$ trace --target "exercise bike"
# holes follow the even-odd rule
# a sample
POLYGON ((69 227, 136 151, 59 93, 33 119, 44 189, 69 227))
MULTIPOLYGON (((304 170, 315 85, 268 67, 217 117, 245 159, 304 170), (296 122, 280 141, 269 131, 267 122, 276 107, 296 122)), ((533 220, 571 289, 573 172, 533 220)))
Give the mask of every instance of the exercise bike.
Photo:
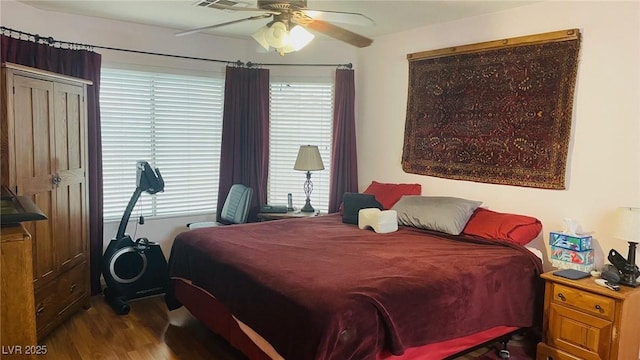
POLYGON ((147 161, 137 161, 136 188, 129 201, 119 225, 116 236, 110 242, 103 255, 102 268, 102 273, 107 287, 103 291, 107 302, 117 313, 123 315, 129 313, 130 307, 126 302, 130 300, 165 293, 168 281, 167 262, 158 243, 151 242, 146 238, 139 238, 134 241, 125 231, 132 211, 142 192, 150 194, 155 194, 164 190, 164 182, 158 169, 153 170, 147 161))

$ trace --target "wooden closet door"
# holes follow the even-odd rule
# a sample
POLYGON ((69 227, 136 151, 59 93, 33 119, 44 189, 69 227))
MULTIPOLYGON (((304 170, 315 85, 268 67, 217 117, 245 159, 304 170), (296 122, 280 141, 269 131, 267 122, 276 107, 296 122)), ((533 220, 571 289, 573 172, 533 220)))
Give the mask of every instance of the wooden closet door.
POLYGON ((35 240, 33 244, 33 272, 36 287, 43 281, 56 275, 55 249, 53 240, 54 228, 53 221, 56 217, 56 195, 54 189, 54 177, 55 165, 52 161, 55 152, 54 141, 53 85, 51 82, 15 75, 14 80, 13 107, 14 111, 15 176, 14 180, 16 194, 30 196, 39 208, 48 216, 48 220, 25 223, 25 227, 35 240))
POLYGON ((57 262, 62 272, 86 260, 88 239, 87 216, 88 212, 86 194, 87 183, 85 178, 86 168, 85 133, 84 88, 80 86, 56 83, 54 87, 55 121, 55 150, 56 174, 59 179, 56 190, 57 208, 57 214, 55 225, 55 240, 57 262))
POLYGON ((35 320, 35 332, 39 341, 81 307, 90 308, 88 253, 88 202, 86 174, 86 86, 89 81, 9 63, 2 65, 1 76, 8 101, 1 107, 0 138, 0 152, 2 156, 0 179, 18 194, 31 197, 38 207, 48 216, 47 220, 23 223, 33 237, 32 244, 33 265, 24 264, 33 269, 33 285, 32 296, 35 320))

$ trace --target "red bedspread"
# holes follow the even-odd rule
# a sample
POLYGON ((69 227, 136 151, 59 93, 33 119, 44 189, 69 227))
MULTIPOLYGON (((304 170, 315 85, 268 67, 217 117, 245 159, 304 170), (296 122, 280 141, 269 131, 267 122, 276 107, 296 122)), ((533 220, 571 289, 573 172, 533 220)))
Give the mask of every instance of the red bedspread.
MULTIPOLYGON (((186 278, 211 293, 237 318, 259 333, 286 359, 373 359, 382 347, 399 356, 407 348, 467 335, 499 325, 526 327, 534 325, 541 295, 541 261, 522 246, 513 244, 461 237, 444 237, 427 231, 404 227, 393 233, 379 234, 342 223, 339 215, 197 229, 176 236, 169 262, 170 277, 186 278)), ((180 306, 169 290, 166 303, 171 309, 180 306)))

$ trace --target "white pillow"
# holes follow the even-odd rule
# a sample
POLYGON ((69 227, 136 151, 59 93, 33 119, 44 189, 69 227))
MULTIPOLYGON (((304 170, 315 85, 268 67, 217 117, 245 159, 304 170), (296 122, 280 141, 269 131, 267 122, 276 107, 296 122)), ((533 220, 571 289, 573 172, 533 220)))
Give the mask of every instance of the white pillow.
POLYGON ((397 214, 395 210, 381 210, 377 208, 367 208, 359 210, 358 217, 358 227, 361 229, 372 228, 377 233, 388 233, 397 231, 398 227, 397 214))
POLYGON ((480 206, 483 202, 453 197, 445 197, 410 195, 405 195, 391 208, 397 211, 398 223, 402 225, 442 232, 453 235, 459 235, 463 230, 466 224, 476 208, 480 206))

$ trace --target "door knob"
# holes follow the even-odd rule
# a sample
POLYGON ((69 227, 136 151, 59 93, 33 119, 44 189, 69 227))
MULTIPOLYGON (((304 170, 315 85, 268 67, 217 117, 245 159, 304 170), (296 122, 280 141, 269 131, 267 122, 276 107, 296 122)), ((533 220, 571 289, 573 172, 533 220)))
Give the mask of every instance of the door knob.
POLYGON ((52 182, 54 185, 58 185, 61 181, 62 180, 60 176, 57 174, 55 174, 52 178, 52 182))

